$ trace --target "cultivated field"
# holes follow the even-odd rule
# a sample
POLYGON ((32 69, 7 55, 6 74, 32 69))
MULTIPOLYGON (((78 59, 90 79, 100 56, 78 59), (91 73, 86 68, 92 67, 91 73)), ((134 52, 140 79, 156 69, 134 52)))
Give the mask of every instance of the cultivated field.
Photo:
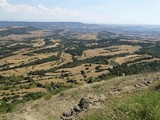
MULTIPOLYGON (((38 30, 34 28, 18 27, 6 28, 0 29, 0 80, 1 78, 0 87, 0 99, 14 99, 14 97, 22 97, 26 95, 35 94, 40 95, 49 91, 51 92, 55 92, 88 83, 96 82, 116 76, 123 76, 129 74, 125 71, 122 71, 124 73, 119 73, 123 70, 118 67, 129 67, 138 64, 138 66, 149 63, 154 64, 154 62, 160 61, 160 55, 156 51, 159 47, 158 48, 159 41, 152 41, 137 39, 130 39, 130 37, 125 39, 120 38, 121 34, 117 33, 107 32, 78 32, 67 30, 38 30), (20 33, 19 29, 24 31, 20 33)), ((134 70, 132 74, 136 72, 134 70)))

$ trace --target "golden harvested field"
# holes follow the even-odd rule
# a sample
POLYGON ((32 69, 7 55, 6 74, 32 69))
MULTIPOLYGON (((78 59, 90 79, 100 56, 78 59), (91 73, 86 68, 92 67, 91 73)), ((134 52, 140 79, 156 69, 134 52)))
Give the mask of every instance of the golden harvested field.
POLYGON ((106 70, 101 72, 97 72, 91 71, 91 72, 86 74, 86 75, 89 79, 91 77, 92 78, 96 78, 101 75, 104 74, 108 73, 108 71, 106 70))
MULTIPOLYGON (((67 73, 71 73, 73 76, 68 77, 74 79, 75 79, 79 81, 80 80, 84 80, 84 78, 82 74, 81 76, 81 71, 84 70, 85 72, 85 76, 86 74, 87 78, 92 77, 93 78, 97 78, 98 76, 103 74, 104 73, 109 73, 107 72, 109 71, 105 70, 101 72, 95 72, 95 68, 98 66, 99 66, 99 64, 91 64, 91 66, 85 66, 85 64, 83 64, 81 65, 76 67, 70 68, 66 68, 57 70, 57 72, 66 71, 67 73), (88 68, 87 70, 85 69, 88 68)), ((112 66, 108 65, 101 65, 100 64, 101 68, 101 69, 105 69, 112 68, 112 66)))
MULTIPOLYGON (((73 74, 81 73, 80 72, 81 70, 85 70, 85 64, 83 64, 81 65, 76 67, 70 68, 66 68, 57 70, 57 72, 62 71, 68 71, 72 73, 73 74)), ((90 67, 91 71, 96 65, 94 64, 90 67)))
MULTIPOLYGON (((146 62, 151 62, 156 61, 160 61, 160 58, 155 58, 148 60, 144 60, 137 62, 133 63, 136 64, 146 62)), ((133 64, 128 64, 130 65, 134 64, 132 63, 133 64)))
POLYGON ((44 88, 29 88, 31 89, 24 90, 20 90, 20 92, 46 92, 48 91, 44 88))
POLYGON ((40 47, 45 45, 45 43, 44 39, 36 39, 34 43, 32 43, 33 47, 40 47))
POLYGON ((43 37, 54 34, 50 31, 46 31, 48 32, 42 30, 38 30, 36 31, 28 32, 31 34, 26 34, 16 35, 14 34, 6 36, 2 38, 0 38, 0 40, 10 40, 8 39, 17 40, 23 40, 25 38, 30 38, 39 37, 43 37))
POLYGON ((62 53, 61 58, 61 60, 62 58, 65 63, 69 62, 73 62, 72 55, 68 53, 62 52, 61 55, 62 53))
POLYGON ((27 76, 27 75, 32 69, 32 65, 31 67, 25 68, 21 68, 13 69, 5 71, 3 71, 2 70, 1 75, 8 77, 11 76, 15 76, 13 75, 18 76, 23 76, 21 75, 27 76))
POLYGON ((108 49, 116 49, 112 51, 106 50, 105 48, 101 48, 86 50, 84 51, 81 57, 78 58, 78 60, 82 60, 93 57, 97 56, 101 56, 114 55, 122 53, 130 53, 131 54, 140 49, 142 47, 136 46, 122 45, 120 46, 114 46, 106 48, 108 49))
MULTIPOLYGON (((16 93, 19 94, 17 93, 22 94, 26 92, 47 92, 47 90, 43 88, 32 88, 28 89, 20 89, 17 91, 13 91, 13 93, 16 93)), ((9 90, 5 90, 1 91, 1 93, 5 92, 6 93, 11 93, 11 91, 9 90)))
POLYGON ((56 66, 56 61, 52 61, 54 62, 49 62, 38 65, 34 66, 32 70, 34 71, 35 70, 47 70, 48 69, 56 66))
POLYGON ((39 59, 41 59, 49 57, 53 55, 54 54, 51 53, 47 54, 37 54, 33 56, 25 56, 21 54, 15 55, 5 58, 1 59, 0 65, 7 63, 13 63, 14 65, 18 65, 22 63, 26 63, 39 59))
POLYGON ((154 43, 154 41, 141 40, 132 40, 120 39, 120 41, 125 41, 133 43, 154 43))
POLYGON ((114 60, 116 62, 120 64, 124 63, 128 61, 132 61, 139 58, 143 58, 145 56, 135 54, 133 55, 128 55, 124 57, 118 57, 111 59, 114 60))
POLYGON ((51 82, 58 83, 65 83, 66 81, 66 80, 58 78, 54 78, 50 79, 47 77, 43 78, 42 80, 38 80, 39 83, 44 84, 50 84, 51 82))
POLYGON ((82 34, 74 36, 73 38, 81 39, 88 40, 98 40, 97 37, 98 33, 88 33, 86 34, 82 34))
POLYGON ((56 62, 54 60, 53 62, 49 62, 38 65, 31 66, 27 67, 19 68, 13 70, 12 68, 12 70, 2 71, 1 74, 5 76, 16 75, 17 76, 26 75, 31 71, 42 70, 46 70, 57 66, 56 62))
POLYGON ((34 41, 32 44, 33 47, 37 48, 37 47, 50 48, 54 48, 58 46, 60 41, 58 40, 51 39, 51 41, 55 44, 51 45, 45 47, 45 42, 44 38, 39 38, 35 40, 34 41))

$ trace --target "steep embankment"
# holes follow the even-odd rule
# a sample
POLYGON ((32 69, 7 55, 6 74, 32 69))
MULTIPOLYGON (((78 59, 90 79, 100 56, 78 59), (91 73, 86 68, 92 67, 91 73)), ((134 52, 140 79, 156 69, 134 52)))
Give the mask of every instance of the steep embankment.
MULTIPOLYGON (((136 94, 141 94, 142 91, 147 91, 154 88, 160 83, 160 73, 158 72, 159 73, 142 74, 130 76, 114 78, 112 79, 96 83, 91 84, 87 84, 83 86, 65 91, 51 97, 51 98, 47 97, 47 96, 38 100, 28 102, 28 103, 22 105, 22 104, 18 106, 16 112, 0 116, 1 120, 35 120, 69 120, 82 119, 80 118, 93 120, 94 119, 89 117, 94 117, 95 120, 102 119, 107 119, 107 117, 110 119, 116 119, 116 112, 113 112, 111 104, 112 105, 115 105, 115 102, 117 102, 117 106, 119 101, 123 102, 122 101, 126 98, 127 99, 131 98, 136 94), (97 114, 105 114, 109 115, 101 118, 97 118, 100 116, 93 116, 97 114), (106 107, 108 104, 108 108, 106 107), (92 114, 95 113, 94 115, 92 114)), ((117 112, 118 114, 122 114, 124 113, 117 112)), ((113 106, 113 110, 114 108, 115 110, 116 106, 113 106)))

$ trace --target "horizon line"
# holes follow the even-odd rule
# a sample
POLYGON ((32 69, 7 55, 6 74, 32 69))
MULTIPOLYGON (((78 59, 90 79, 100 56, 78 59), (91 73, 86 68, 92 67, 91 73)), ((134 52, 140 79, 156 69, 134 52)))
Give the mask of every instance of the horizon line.
POLYGON ((160 26, 160 24, 146 24, 138 23, 140 24, 126 23, 127 24, 123 23, 91 23, 87 22, 75 21, 28 21, 14 20, 0 20, 0 22, 21 22, 28 23, 26 22, 31 23, 35 23, 33 22, 38 23, 78 23, 87 24, 102 25, 121 25, 136 26, 160 26))

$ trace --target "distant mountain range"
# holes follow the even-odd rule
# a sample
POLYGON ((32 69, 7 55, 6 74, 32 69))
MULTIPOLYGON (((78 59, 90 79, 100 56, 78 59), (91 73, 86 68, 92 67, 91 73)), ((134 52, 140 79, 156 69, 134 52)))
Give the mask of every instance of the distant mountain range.
POLYGON ((66 29, 75 31, 79 31, 83 32, 88 31, 92 32, 93 31, 106 31, 121 32, 159 32, 160 30, 160 26, 152 25, 113 25, 115 24, 111 25, 93 24, 86 24, 79 22, 22 22, 4 21, 0 21, 0 27, 4 27, 19 26, 30 26, 35 27, 41 29, 66 29))

